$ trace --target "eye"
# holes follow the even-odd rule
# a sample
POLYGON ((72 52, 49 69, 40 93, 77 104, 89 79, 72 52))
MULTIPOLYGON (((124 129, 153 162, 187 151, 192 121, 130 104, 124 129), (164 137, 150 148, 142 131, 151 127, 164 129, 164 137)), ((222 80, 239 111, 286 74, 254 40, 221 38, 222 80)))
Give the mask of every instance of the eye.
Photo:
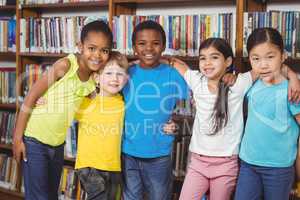
POLYGON ((125 73, 119 72, 117 72, 117 76, 125 76, 125 73))
POLYGON ((199 59, 200 61, 204 61, 205 59, 205 57, 201 57, 200 55, 199 59))
POLYGON ((93 52, 97 49, 94 47, 88 47, 88 50, 92 52, 93 52))
POLYGON ((105 72, 106 75, 112 75, 112 72, 105 72))
POLYGON ((219 56, 212 56, 212 60, 213 59, 215 60, 219 58, 219 56))
POLYGON ((110 53, 110 49, 108 48, 103 48, 100 50, 102 54, 106 54, 106 55, 110 53))
POLYGON ((254 61, 258 61, 260 59, 257 57, 251 57, 251 60, 254 61))
POLYGON ((276 56, 272 55, 270 55, 266 58, 271 59, 275 57, 276 56))
POLYGON ((138 42, 138 45, 141 46, 145 45, 145 42, 138 42))

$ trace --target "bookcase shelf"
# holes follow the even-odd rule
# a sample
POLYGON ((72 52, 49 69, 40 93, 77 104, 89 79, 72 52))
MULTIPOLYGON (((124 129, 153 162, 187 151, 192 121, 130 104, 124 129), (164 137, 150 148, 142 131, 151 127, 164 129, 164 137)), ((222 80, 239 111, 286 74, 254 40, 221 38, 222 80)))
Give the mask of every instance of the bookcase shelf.
POLYGON ((99 0, 101 1, 83 2, 78 2, 62 3, 44 4, 36 4, 22 5, 22 9, 30 9, 34 10, 45 9, 49 10, 50 9, 67 9, 88 8, 88 9, 92 8, 107 7, 108 5, 108 1, 106 0, 99 0))
POLYGON ((12 145, 10 144, 6 144, 0 143, 0 149, 3 149, 11 151, 12 149, 12 145))
POLYGON ((13 191, 3 188, 0 187, 0 199, 3 200, 23 200, 24 198, 24 194, 21 193, 16 191, 13 191))
POLYGON ((38 57, 53 58, 61 58, 67 56, 65 55, 69 55, 65 53, 20 53, 19 56, 24 57, 38 57))
POLYGON ((8 60, 9 61, 16 60, 16 53, 14 52, 0 52, 0 60, 8 60))
MULTIPOLYGON (((125 3, 123 4, 130 3, 146 4, 169 3, 186 3, 190 2, 195 3, 207 3, 208 1, 206 0, 184 0, 186 1, 180 0, 114 0, 114 3, 125 3)), ((236 1, 234 0, 213 0, 209 1, 211 2, 217 3, 217 2, 221 3, 225 3, 229 2, 233 3, 236 1)))
POLYGON ((16 6, 14 5, 8 5, 6 6, 0 6, 0 11, 15 11, 16 10, 16 6))
MULTIPOLYGON (((2 109, 7 110, 16 110, 16 104, 6 104, 0 103, 0 110, 4 110, 2 109)), ((1 149, 1 145, 0 147, 1 149)))

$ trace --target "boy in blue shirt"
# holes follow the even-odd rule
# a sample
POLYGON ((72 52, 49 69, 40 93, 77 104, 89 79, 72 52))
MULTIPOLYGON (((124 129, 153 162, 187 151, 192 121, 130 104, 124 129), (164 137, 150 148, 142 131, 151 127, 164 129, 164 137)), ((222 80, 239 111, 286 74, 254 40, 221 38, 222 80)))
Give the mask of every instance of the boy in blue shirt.
POLYGON ((168 200, 171 198, 172 182, 172 163, 171 159, 172 147, 174 136, 165 134, 162 129, 163 125, 170 119, 172 112, 177 100, 185 98, 188 94, 186 84, 184 80, 176 70, 168 65, 159 63, 162 53, 165 49, 166 37, 164 30, 159 24, 153 21, 144 21, 136 26, 132 36, 133 49, 140 63, 136 64, 129 68, 129 72, 130 80, 123 90, 123 93, 126 106, 125 119, 125 129, 123 137, 122 152, 122 169, 124 177, 124 185, 122 197, 126 200, 132 200, 143 199, 143 193, 147 195, 150 200, 168 200))

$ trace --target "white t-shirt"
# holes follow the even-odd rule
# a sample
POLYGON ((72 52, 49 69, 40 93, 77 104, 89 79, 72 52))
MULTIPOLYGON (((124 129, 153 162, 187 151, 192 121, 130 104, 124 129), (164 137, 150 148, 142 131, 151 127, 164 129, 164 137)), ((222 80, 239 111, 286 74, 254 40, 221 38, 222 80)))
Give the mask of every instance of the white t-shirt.
POLYGON ((196 114, 193 129, 192 139, 189 147, 190 151, 199 154, 209 156, 230 156, 239 154, 239 149, 241 138, 243 131, 243 100, 245 94, 252 84, 251 72, 238 75, 236 82, 230 89, 228 95, 228 121, 226 126, 214 135, 211 135, 213 126, 211 114, 212 114, 217 95, 210 92, 208 88, 208 79, 199 72, 200 71, 187 70, 183 77, 193 92, 194 97, 196 104, 196 114))

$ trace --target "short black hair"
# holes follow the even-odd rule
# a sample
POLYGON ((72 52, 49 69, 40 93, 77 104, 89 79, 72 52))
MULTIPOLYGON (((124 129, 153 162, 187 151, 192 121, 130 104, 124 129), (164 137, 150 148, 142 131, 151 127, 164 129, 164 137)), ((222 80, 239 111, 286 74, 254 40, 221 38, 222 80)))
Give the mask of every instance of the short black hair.
POLYGON ((113 41, 113 36, 112 32, 107 23, 101 20, 97 20, 92 22, 91 22, 83 26, 81 33, 80 38, 81 43, 84 43, 85 38, 86 39, 89 32, 100 32, 107 36, 110 42, 109 44, 112 49, 113 41))
POLYGON ((150 20, 146 20, 138 24, 135 28, 132 35, 132 44, 135 45, 136 39, 136 37, 137 33, 143 30, 150 29, 150 30, 154 30, 160 33, 162 38, 163 46, 167 45, 166 44, 166 35, 164 30, 162 26, 158 23, 154 21, 150 20))

